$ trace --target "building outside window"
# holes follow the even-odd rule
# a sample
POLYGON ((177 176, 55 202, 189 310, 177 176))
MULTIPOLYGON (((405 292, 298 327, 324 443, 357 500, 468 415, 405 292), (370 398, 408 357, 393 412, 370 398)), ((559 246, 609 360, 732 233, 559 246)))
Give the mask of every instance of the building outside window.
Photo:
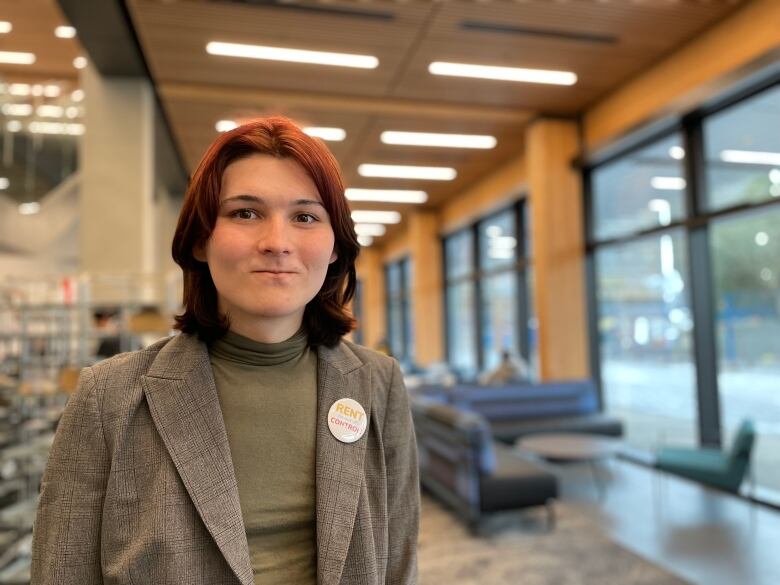
POLYGON ((730 446, 736 429, 745 418, 754 420, 758 434, 752 457, 758 498, 780 502, 780 244, 780 90, 776 80, 748 96, 687 120, 676 130, 589 169, 589 233, 598 358, 594 366, 599 370, 606 409, 624 418, 629 443, 651 449, 664 444, 730 446))

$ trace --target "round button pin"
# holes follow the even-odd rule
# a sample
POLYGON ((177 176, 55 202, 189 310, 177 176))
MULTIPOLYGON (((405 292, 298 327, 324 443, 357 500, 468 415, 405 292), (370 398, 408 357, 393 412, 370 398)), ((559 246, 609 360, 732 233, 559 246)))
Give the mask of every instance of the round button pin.
POLYGON ((365 432, 368 423, 365 411, 361 405, 355 400, 348 398, 342 398, 333 403, 328 414, 328 423, 329 429, 335 438, 344 443, 351 443, 360 439, 365 432))

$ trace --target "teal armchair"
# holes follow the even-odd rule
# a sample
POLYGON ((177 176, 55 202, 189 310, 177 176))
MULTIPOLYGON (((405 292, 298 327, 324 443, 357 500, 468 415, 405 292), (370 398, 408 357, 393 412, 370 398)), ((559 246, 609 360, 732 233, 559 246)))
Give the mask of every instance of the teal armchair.
POLYGON ((738 493, 743 480, 749 469, 751 455, 755 439, 755 428, 752 421, 746 420, 741 424, 730 450, 726 452, 714 449, 663 448, 658 452, 655 465, 658 469, 733 493, 738 493))

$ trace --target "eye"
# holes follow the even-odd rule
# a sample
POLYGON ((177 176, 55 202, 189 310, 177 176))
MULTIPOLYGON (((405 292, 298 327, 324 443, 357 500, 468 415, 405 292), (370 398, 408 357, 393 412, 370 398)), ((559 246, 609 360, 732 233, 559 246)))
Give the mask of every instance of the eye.
POLYGON ((246 208, 238 209, 232 212, 231 212, 230 216, 236 218, 245 220, 252 219, 257 217, 257 213, 252 209, 246 208))
POLYGON ((300 213, 295 216, 295 220, 302 223, 314 223, 319 221, 317 217, 310 213, 300 213))

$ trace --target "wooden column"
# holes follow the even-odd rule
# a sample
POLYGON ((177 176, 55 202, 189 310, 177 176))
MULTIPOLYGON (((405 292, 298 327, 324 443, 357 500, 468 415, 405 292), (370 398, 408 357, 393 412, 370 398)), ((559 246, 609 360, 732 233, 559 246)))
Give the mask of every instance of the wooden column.
POLYGON ((380 342, 386 337, 385 292, 385 280, 381 253, 372 247, 362 248, 356 264, 357 275, 362 284, 362 318, 359 326, 363 331, 363 344, 371 348, 377 348, 380 342))
POLYGON ((408 239, 412 264, 412 314, 414 337, 414 360, 417 365, 427 365, 444 360, 443 323, 443 288, 441 244, 438 237, 439 227, 439 216, 431 212, 417 212, 410 215, 408 222, 408 239))
POLYGON ((575 122, 550 119, 541 119, 531 124, 526 136, 527 170, 528 177, 535 284, 534 295, 539 326, 539 345, 541 380, 560 380, 581 378, 589 376, 582 197, 581 176, 570 163, 579 152, 578 130, 575 122))

